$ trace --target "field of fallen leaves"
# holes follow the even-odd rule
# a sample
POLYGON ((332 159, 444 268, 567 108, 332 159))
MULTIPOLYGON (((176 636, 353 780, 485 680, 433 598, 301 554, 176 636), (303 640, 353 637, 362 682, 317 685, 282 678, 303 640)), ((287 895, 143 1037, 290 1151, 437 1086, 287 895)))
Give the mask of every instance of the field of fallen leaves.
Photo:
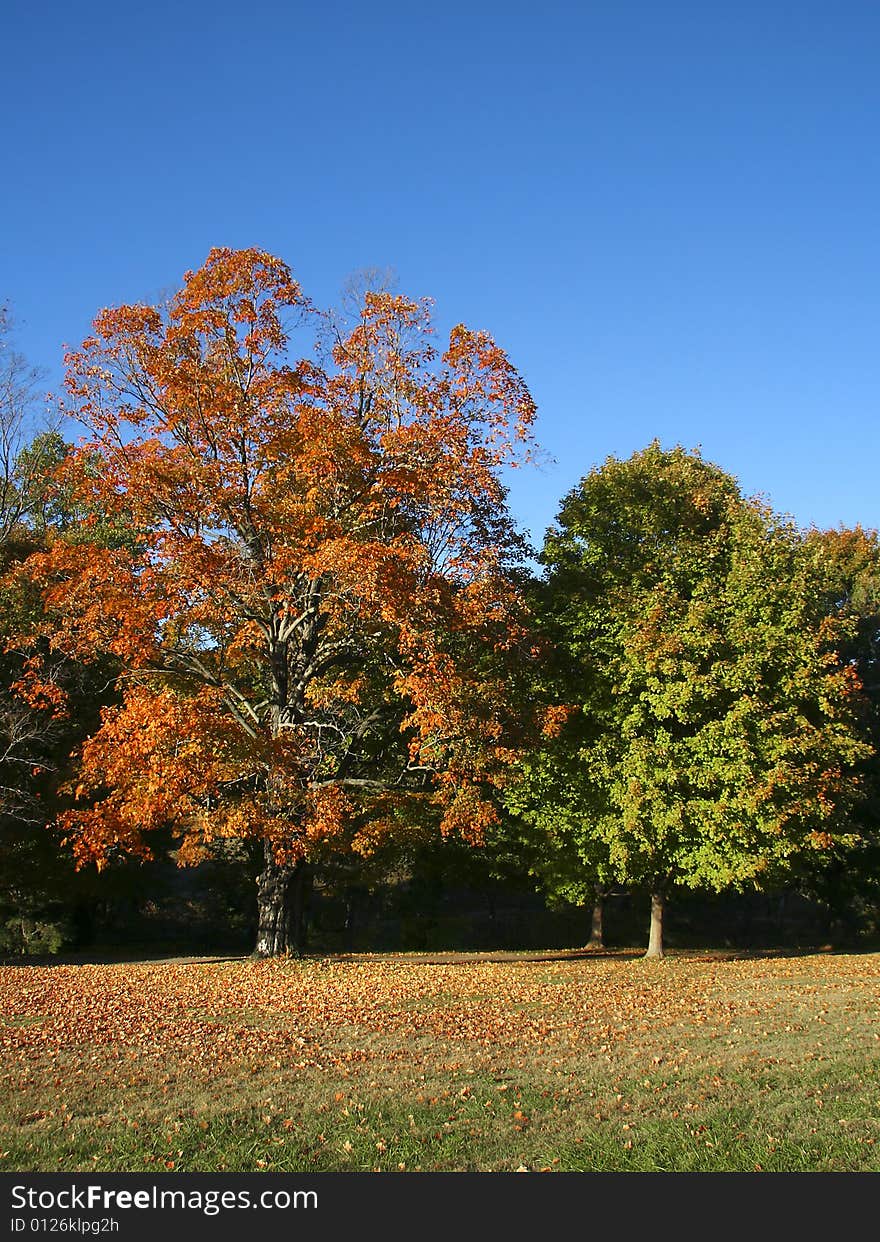
POLYGON ((527 959, 427 962, 401 956, 347 960, 182 960, 110 965, 0 967, 0 1170, 511 1170, 880 1170, 880 954, 737 958, 683 956, 652 962, 621 953, 556 955, 527 959))

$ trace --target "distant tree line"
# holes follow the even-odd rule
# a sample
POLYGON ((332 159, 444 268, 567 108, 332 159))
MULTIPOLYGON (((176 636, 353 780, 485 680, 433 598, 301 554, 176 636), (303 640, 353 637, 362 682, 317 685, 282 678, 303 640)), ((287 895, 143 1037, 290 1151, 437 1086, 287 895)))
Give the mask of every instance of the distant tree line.
POLYGON ((507 511, 499 469, 528 457, 534 405, 524 383, 492 338, 458 325, 441 353, 434 345, 428 306, 368 286, 344 315, 314 309, 282 261, 260 252, 216 250, 165 307, 126 306, 100 313, 92 336, 68 358, 66 410, 86 431, 79 445, 35 423, 36 374, 14 349, 8 315, 0 320, 0 953, 34 953, 135 932, 135 910, 176 907, 184 931, 200 901, 218 926, 241 926, 263 956, 302 948, 311 911, 335 908, 343 946, 364 943, 363 921, 382 908, 404 927, 399 947, 420 947, 419 911, 434 893, 482 892, 490 912, 507 897, 538 918, 544 905, 580 911, 584 939, 601 946, 605 903, 643 903, 649 956, 663 955, 666 904, 798 893, 855 934, 877 931, 880 544, 873 530, 805 530, 742 491, 733 477, 695 452, 658 444, 591 469, 562 502, 535 569, 507 511))

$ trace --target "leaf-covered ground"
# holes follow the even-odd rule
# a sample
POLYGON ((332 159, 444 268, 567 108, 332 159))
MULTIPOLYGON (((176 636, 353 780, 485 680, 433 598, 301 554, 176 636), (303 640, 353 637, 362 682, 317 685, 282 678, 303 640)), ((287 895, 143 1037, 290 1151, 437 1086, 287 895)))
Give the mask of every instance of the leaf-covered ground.
POLYGON ((880 1170, 880 954, 748 958, 675 957, 651 964, 629 953, 527 960, 422 962, 402 957, 340 961, 180 961, 131 964, 0 968, 0 1169, 481 1169, 849 1169, 880 1170))

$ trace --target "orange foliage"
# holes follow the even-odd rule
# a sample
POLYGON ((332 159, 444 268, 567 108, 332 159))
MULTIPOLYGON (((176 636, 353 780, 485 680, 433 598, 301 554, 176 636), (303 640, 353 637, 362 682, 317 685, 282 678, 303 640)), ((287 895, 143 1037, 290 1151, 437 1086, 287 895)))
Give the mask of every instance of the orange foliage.
POLYGON ((280 861, 306 856, 317 841, 338 836, 354 807, 381 793, 433 790, 446 829, 477 840, 493 814, 485 793, 514 753, 516 725, 498 671, 522 638, 522 605, 510 570, 516 558, 498 470, 528 457, 534 404, 520 376, 490 336, 458 325, 442 354, 433 343, 428 304, 383 292, 367 292, 355 322, 320 353, 329 320, 312 306, 284 262, 258 250, 215 249, 166 307, 124 306, 100 312, 92 335, 66 358, 70 410, 88 434, 65 465, 65 485, 129 537, 93 542, 59 537, 46 553, 30 558, 25 572, 43 588, 51 647, 86 660, 99 651, 115 656, 126 675, 122 697, 83 749, 76 804, 63 821, 79 858, 101 864, 116 850, 146 855, 150 831, 170 822, 181 836, 180 862, 195 861, 216 836, 258 836, 280 861))
POLYGON ((577 705, 553 705, 546 708, 542 714, 541 729, 543 736, 550 738, 555 738, 559 736, 568 720, 580 710, 577 705))

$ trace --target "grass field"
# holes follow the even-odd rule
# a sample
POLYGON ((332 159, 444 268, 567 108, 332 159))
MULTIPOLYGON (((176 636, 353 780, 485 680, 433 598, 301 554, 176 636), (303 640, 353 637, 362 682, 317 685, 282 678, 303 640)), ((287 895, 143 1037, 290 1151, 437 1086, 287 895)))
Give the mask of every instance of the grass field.
POLYGON ((293 961, 207 960, 0 968, 0 1170, 569 1170, 880 1170, 880 954, 737 958, 720 955, 674 956, 655 963, 625 952, 605 955, 565 954, 498 960, 423 960, 401 957, 293 961))

